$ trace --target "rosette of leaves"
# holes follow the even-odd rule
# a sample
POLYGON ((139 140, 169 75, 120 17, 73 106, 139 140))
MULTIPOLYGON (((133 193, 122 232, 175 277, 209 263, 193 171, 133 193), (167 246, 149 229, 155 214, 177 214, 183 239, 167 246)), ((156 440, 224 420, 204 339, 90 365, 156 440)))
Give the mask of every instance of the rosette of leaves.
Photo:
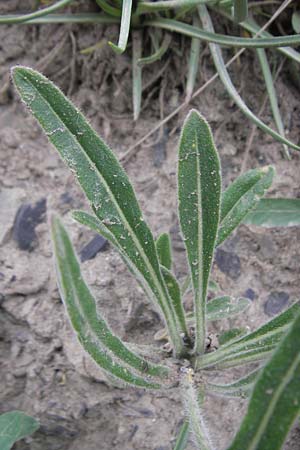
MULTIPOLYGON (((270 17, 274 11, 273 5, 252 2, 249 6, 247 0, 163 0, 159 1, 137 0, 94 0, 101 9, 101 13, 56 13, 59 9, 74 4, 75 0, 60 0, 50 5, 27 14, 16 14, 0 16, 0 24, 67 23, 89 23, 109 25, 114 23, 120 25, 119 39, 117 43, 107 42, 116 53, 122 53, 126 50, 130 37, 132 42, 133 116, 135 121, 140 115, 143 88, 142 75, 143 67, 161 59, 168 50, 172 41, 171 34, 176 33, 191 39, 186 78, 186 101, 190 100, 193 94, 199 65, 199 57, 201 42, 208 43, 212 58, 218 75, 229 95, 245 115, 257 126, 283 144, 285 154, 289 158, 288 147, 299 150, 299 146, 288 139, 285 135, 285 128, 278 104, 271 65, 264 49, 275 48, 280 55, 289 59, 299 70, 300 53, 290 47, 300 45, 300 38, 297 13, 293 15, 293 28, 297 34, 274 36, 268 32, 261 30, 256 20, 265 15, 270 17), (267 92, 277 131, 262 121, 246 104, 232 81, 221 51, 224 47, 251 49, 256 51, 267 92), (211 15, 220 20, 220 15, 231 22, 238 23, 245 36, 219 34, 214 30, 211 15), (146 47, 151 54, 145 56, 146 47), (251 14, 247 13, 251 5, 251 14)), ((89 49, 85 49, 87 53, 98 48, 97 43, 89 49)), ((280 8, 289 6, 287 0, 280 8)))
POLYGON ((215 248, 221 244, 259 203, 272 182, 275 169, 268 167, 251 170, 237 178, 226 190, 222 190, 220 164, 210 128, 204 118, 195 109, 190 112, 183 126, 179 144, 178 169, 178 213, 187 256, 190 278, 185 287, 191 284, 194 298, 194 311, 186 313, 181 286, 172 269, 171 237, 165 233, 155 239, 143 216, 131 183, 112 151, 91 127, 79 110, 44 76, 30 68, 16 67, 12 70, 12 77, 19 94, 79 183, 90 204, 90 212, 74 211, 74 219, 105 237, 118 252, 164 321, 172 355, 168 358, 153 350, 153 345, 147 349, 124 342, 112 331, 97 305, 94 295, 84 279, 73 246, 66 230, 58 217, 52 218, 51 229, 59 290, 69 319, 81 345, 94 360, 111 378, 135 387, 154 390, 176 388, 180 389, 187 418, 175 448, 183 448, 190 432, 199 449, 214 449, 213 445, 203 417, 203 397, 210 394, 233 397, 251 395, 248 412, 239 431, 229 449, 258 450, 279 449, 290 427, 300 410, 299 370, 300 366, 300 330, 299 303, 294 303, 286 310, 253 332, 234 333, 212 352, 207 342, 207 329, 209 321, 227 318, 246 311, 251 301, 243 298, 236 300, 227 295, 216 297, 208 301, 207 292, 214 287, 210 275, 215 248), (241 378, 226 384, 211 383, 210 371, 257 364, 241 378))

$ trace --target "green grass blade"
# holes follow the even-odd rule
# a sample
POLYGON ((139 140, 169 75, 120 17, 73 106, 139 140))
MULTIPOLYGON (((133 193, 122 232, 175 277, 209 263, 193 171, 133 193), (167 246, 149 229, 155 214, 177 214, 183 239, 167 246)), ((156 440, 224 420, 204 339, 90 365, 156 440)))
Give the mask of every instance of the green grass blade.
POLYGON ((121 25, 120 30, 118 45, 113 44, 115 43, 109 42, 109 44, 113 49, 116 53, 120 54, 124 52, 126 48, 129 34, 131 19, 132 4, 132 0, 123 0, 122 7, 121 25))
POLYGON ((140 115, 142 96, 142 71, 141 67, 138 62, 141 58, 142 52, 142 32, 139 30, 134 30, 132 34, 132 75, 133 79, 132 83, 133 95, 133 120, 136 121, 140 115))
POLYGON ((248 171, 240 176, 232 183, 229 186, 222 195, 221 208, 220 224, 218 232, 217 246, 221 244, 247 216, 248 213, 259 203, 261 198, 265 193, 267 189, 271 186, 275 172, 272 167, 265 167, 260 169, 255 169, 248 171))
POLYGON ((300 226, 300 199, 295 198, 291 199, 283 198, 269 198, 267 199, 261 199, 250 213, 248 213, 243 222, 248 225, 253 225, 267 227, 281 227, 300 226))
MULTIPOLYGON (((278 104, 277 96, 274 84, 272 75, 268 61, 265 50, 263 49, 258 49, 256 50, 261 67, 266 86, 270 103, 271 108, 274 120, 278 130, 281 136, 285 137, 285 131, 278 104)), ((290 158, 288 148, 286 144, 283 144, 284 153, 288 160, 290 158)))
POLYGON ((151 55, 147 57, 141 58, 140 57, 137 61, 138 66, 141 66, 151 64, 161 59, 164 54, 166 53, 169 48, 172 39, 170 34, 166 34, 160 47, 151 55))
POLYGON ((39 18, 40 18, 49 14, 67 5, 73 1, 71 0, 60 0, 55 3, 54 4, 44 8, 28 14, 20 15, 8 15, 0 16, 0 24, 13 24, 25 22, 39 18))
MULTIPOLYGON (((195 37, 207 42, 225 46, 243 48, 274 48, 292 46, 297 46, 300 42, 300 34, 268 38, 243 38, 235 36, 229 36, 207 31, 182 22, 171 19, 157 18, 158 19, 147 20, 146 19, 142 26, 151 26, 156 28, 160 28, 179 33, 191 37, 191 38, 195 37)), ((203 3, 199 7, 205 6, 203 3)))
POLYGON ((121 16, 121 11, 118 9, 112 6, 104 0, 96 0, 96 2, 103 11, 111 16, 120 18, 121 16))
POLYGON ((174 449, 175 450, 185 450, 188 443, 189 431, 189 425, 188 421, 185 421, 182 426, 179 433, 174 449))
MULTIPOLYGON (((165 376, 169 370, 160 366, 153 365, 128 349, 118 337, 112 333, 106 322, 97 310, 95 300, 84 280, 81 274, 79 263, 70 240, 66 231, 58 219, 54 218, 52 221, 52 236, 54 248, 58 281, 61 296, 64 303, 73 327, 78 334, 79 339, 83 344, 84 348, 92 355, 89 349, 90 344, 102 351, 110 351, 113 359, 115 357, 133 368, 144 375, 161 376, 165 376)), ((145 386, 149 384, 145 379, 145 386)), ((137 378, 138 382, 142 380, 137 378)), ((134 379, 133 373, 131 378, 134 379)), ((111 371, 113 375, 115 371, 111 371)))
POLYGON ((172 273, 166 267, 162 266, 161 269, 169 294, 173 307, 176 313, 177 318, 180 327, 183 332, 185 337, 188 338, 189 335, 187 327, 185 318, 185 314, 182 303, 180 288, 176 279, 172 273))
POLYGON ((171 242, 170 235, 167 233, 163 233, 157 238, 156 243, 156 248, 159 259, 161 265, 170 270, 171 270, 172 264, 172 259, 171 242))
POLYGON ((152 2, 146 1, 139 1, 136 12, 137 15, 148 13, 160 12, 161 11, 173 10, 179 8, 191 8, 196 6, 200 3, 214 3, 216 0, 165 0, 161 1, 152 2))
POLYGON ((300 323, 300 314, 290 327, 289 331, 276 350, 271 359, 264 368, 254 388, 249 404, 247 413, 237 434, 228 450, 239 450, 242 448, 245 450, 280 450, 293 423, 300 412, 300 323))
POLYGON ((261 370, 260 368, 251 372, 245 376, 231 383, 227 384, 221 384, 209 383, 211 382, 206 383, 206 388, 210 394, 212 394, 224 397, 240 397, 245 398, 249 396, 253 388, 255 382, 261 370))
POLYGON ((186 369, 186 373, 183 374, 181 382, 181 390, 183 402, 188 419, 190 431, 192 435, 194 441, 198 449, 205 450, 213 450, 210 438, 208 431, 204 422, 202 410, 199 400, 199 396, 195 386, 193 382, 192 375, 192 369, 186 369))
POLYGON ((232 297, 228 296, 224 296, 222 297, 217 297, 209 301, 206 308, 207 312, 207 320, 211 321, 216 320, 220 320, 226 318, 228 318, 241 313, 248 309, 251 304, 251 300, 244 298, 233 299, 232 297))
POLYGON ((38 429, 40 425, 38 421, 32 417, 29 416, 20 411, 11 411, 0 415, 0 446, 1 450, 10 450, 16 441, 21 439, 34 433, 38 429))
POLYGON ((113 234, 115 239, 143 277, 162 311, 168 327, 170 337, 176 354, 180 354, 183 345, 176 326, 175 312, 169 309, 170 301, 161 273, 152 233, 144 220, 133 189, 125 172, 112 152, 90 126, 84 117, 64 95, 44 76, 33 70, 19 66, 12 69, 12 75, 18 91, 22 99, 43 128, 49 139, 76 177, 87 197, 95 214, 102 223, 113 234))
POLYGON ((247 19, 248 13, 248 0, 233 0, 234 16, 234 20, 238 23, 242 22, 247 19))
MULTIPOLYGON (((190 56, 189 54, 188 71, 186 89, 186 97, 185 101, 187 102, 191 99, 194 89, 197 75, 199 68, 199 59, 200 55, 201 41, 197 38, 191 38, 190 56)), ((200 22, 197 16, 198 15, 194 15, 193 20, 193 26, 200 27, 200 22)))
POLYGON ((292 15, 292 26, 295 32, 296 33, 300 33, 300 12, 298 11, 294 11, 292 15))
POLYGON ((185 121, 182 131, 179 148, 178 181, 179 219, 186 248, 194 292, 194 300, 196 327, 196 335, 195 352, 200 354, 204 352, 205 330, 205 309, 207 289, 219 219, 221 184, 220 166, 218 154, 215 148, 210 128, 207 123, 197 111, 192 110, 185 121))
POLYGON ((299 313, 300 307, 300 303, 295 303, 282 313, 254 331, 242 337, 223 345, 219 349, 212 353, 206 354, 197 360, 197 367, 202 368, 215 366, 219 368, 232 367, 264 359, 276 346, 289 327, 291 323, 299 313))
MULTIPOLYGON (((263 122, 249 109, 240 96, 233 84, 230 77, 223 59, 221 50, 219 46, 211 43, 210 42, 209 46, 212 57, 219 76, 228 94, 245 115, 255 124, 261 129, 278 141, 289 146, 294 149, 299 151, 300 147, 288 140, 272 129, 263 122)), ((204 29, 210 32, 214 32, 213 24, 204 4, 198 7, 199 13, 204 29)), ((262 40, 262 38, 258 40, 262 40)))
MULTIPOLYGON (((26 20, 26 22, 22 22, 22 25, 41 24, 55 23, 58 24, 74 24, 72 23, 83 24, 89 23, 98 24, 115 24, 119 23, 119 19, 108 15, 95 13, 81 13, 75 14, 49 14, 43 17, 38 17, 34 19, 26 20)), ((17 15, 9 15, 5 16, 8 20, 15 21, 15 19, 21 17, 17 15)))

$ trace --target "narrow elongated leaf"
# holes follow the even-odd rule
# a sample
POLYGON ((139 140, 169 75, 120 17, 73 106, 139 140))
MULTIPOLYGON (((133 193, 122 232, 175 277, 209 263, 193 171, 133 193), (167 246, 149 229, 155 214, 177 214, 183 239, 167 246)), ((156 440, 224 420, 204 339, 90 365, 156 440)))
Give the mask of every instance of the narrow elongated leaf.
POLYGON ((234 16, 234 20, 239 23, 247 19, 248 13, 248 0, 233 0, 234 16))
POLYGON ((12 69, 12 75, 18 91, 22 99, 36 118, 57 150, 64 161, 75 175, 87 197, 95 214, 106 228, 113 234, 115 239, 144 279, 161 309, 166 320, 175 353, 180 354, 183 348, 176 324, 175 312, 171 309, 167 291, 161 274, 152 233, 144 220, 133 189, 126 174, 111 151, 90 126, 83 116, 65 96, 46 78, 34 70, 19 66, 12 69))
POLYGON ((103 11, 110 15, 114 17, 121 17, 121 10, 112 6, 105 0, 96 0, 96 2, 100 7, 103 11))
POLYGON ((291 427, 294 421, 300 412, 300 314, 289 328, 288 332, 276 350, 271 359, 264 368, 254 388, 250 402, 248 407, 248 411, 236 436, 228 450, 268 450, 280 450, 291 427))
MULTIPOLYGON (((300 41, 300 34, 284 36, 275 36, 271 38, 267 37, 257 38, 244 38, 236 36, 231 36, 220 34, 200 28, 195 27, 186 23, 171 19, 159 18, 157 19, 147 20, 142 24, 145 26, 151 26, 156 28, 160 28, 179 33, 191 37, 196 37, 204 41, 224 46, 229 46, 245 48, 286 47, 299 45, 300 41)), ((199 7, 205 6, 205 4, 201 3, 199 7)), ((156 6, 156 3, 152 4, 156 6)))
POLYGON ((217 297, 211 300, 207 304, 207 320, 217 320, 227 318, 243 312, 251 305, 251 301, 246 298, 240 298, 236 299, 236 300, 229 296, 224 296, 222 297, 217 297))
POLYGON ((292 26, 295 32, 296 33, 300 33, 300 12, 298 11, 294 11, 294 13, 292 15, 292 26))
POLYGON ((171 270, 172 263, 171 244, 170 235, 167 233, 162 233, 158 238, 156 241, 156 247, 159 259, 161 265, 170 270, 171 270))
POLYGON ((186 247, 194 292, 194 299, 196 326, 196 335, 195 352, 200 353, 204 352, 205 330, 205 306, 208 283, 219 220, 221 181, 219 157, 215 148, 210 128, 207 123, 198 112, 192 110, 184 123, 179 146, 178 185, 179 213, 180 223, 186 247))
MULTIPOLYGON (((266 53, 264 49, 258 49, 256 50, 261 67, 267 90, 270 104, 274 120, 278 130, 281 136, 285 137, 285 132, 283 122, 281 116, 277 98, 276 90, 274 85, 273 78, 271 71, 266 53)), ((290 159, 288 148, 286 144, 283 144, 284 153, 287 159, 290 159)))
POLYGON ((109 44, 113 49, 116 53, 120 54, 124 52, 126 48, 129 34, 131 18, 132 4, 132 0, 123 0, 122 5, 122 9, 121 24, 119 38, 118 45, 113 44, 115 43, 109 42, 109 44))
MULTIPOLYGON (((216 44, 210 43, 209 46, 210 50, 217 72, 228 94, 245 115, 258 127, 278 141, 289 146, 294 149, 299 151, 300 147, 290 141, 272 129, 263 122, 250 110, 241 97, 232 82, 225 64, 220 47, 216 44)), ((201 21, 205 30, 214 33, 214 28, 212 22, 205 5, 200 5, 198 8, 201 21)), ((263 38, 259 38, 258 41, 263 41, 263 38)))
POLYGON ((0 16, 0 24, 4 23, 7 24, 13 24, 26 22, 32 20, 46 16, 56 10, 65 6, 69 4, 73 0, 60 0, 55 3, 51 5, 28 14, 11 16, 8 15, 0 16))
POLYGON ((172 302, 174 310, 176 311, 176 315, 180 324, 180 327, 183 331, 186 338, 188 338, 188 334, 189 334, 187 329, 185 317, 185 313, 183 307, 181 298, 181 294, 179 285, 176 279, 172 273, 164 266, 162 266, 161 270, 168 290, 170 298, 172 302))
POLYGON ((188 442, 189 432, 189 425, 188 421, 185 421, 182 426, 179 433, 174 449, 175 450, 185 450, 186 447, 188 442))
MULTIPOLYGON (((186 89, 186 102, 190 101, 194 90, 197 75, 199 68, 199 62, 201 42, 198 38, 192 38, 191 41, 190 53, 189 57, 188 68, 187 80, 186 89)), ((200 22, 198 17, 194 14, 193 21, 193 26, 200 26, 200 22)))
POLYGON ((239 337, 246 335, 248 330, 245 328, 231 328, 228 330, 224 331, 219 334, 218 339, 220 346, 221 346, 230 342, 230 341, 234 341, 239 337))
POLYGON ((172 39, 170 34, 165 34, 162 44, 157 48, 153 54, 147 57, 137 59, 137 65, 140 66, 151 64, 161 59, 162 57, 167 51, 170 45, 172 39))
POLYGON ((141 30, 134 30, 132 33, 132 73, 133 105, 133 119, 137 120, 140 114, 142 97, 142 69, 138 62, 141 58, 142 54, 142 43, 143 35, 141 30))
POLYGON ((15 442, 21 439, 34 433, 40 426, 38 421, 32 417, 29 416, 20 411, 12 411, 0 415, 0 446, 1 450, 10 450, 15 442))
POLYGON ((109 372, 125 381, 141 386, 150 387, 158 387, 158 386, 130 373, 128 370, 119 366, 119 374, 115 368, 113 362, 114 356, 143 374, 147 374, 155 376, 162 376, 167 374, 167 369, 162 367, 150 364, 143 358, 129 350, 117 336, 112 333, 106 322, 97 310, 95 300, 84 280, 82 277, 79 264, 72 245, 66 231, 58 219, 56 217, 52 222, 52 235, 54 246, 59 287, 61 295, 73 327, 77 333, 80 341, 86 350, 94 357, 94 353, 99 354, 99 359, 94 358, 99 365, 109 372), (106 360, 106 366, 101 364, 101 353, 104 363, 106 360), (126 374, 130 377, 130 381, 122 376, 120 376, 126 374), (111 362, 110 371, 107 362, 111 362), (108 353, 108 349, 111 353, 111 358, 108 353))
POLYGON ((260 199, 271 185, 275 172, 272 167, 263 167, 265 168, 251 170, 243 174, 232 183, 229 186, 222 195, 220 222, 218 233, 218 237, 216 245, 220 245, 243 220, 252 209, 259 203, 260 199))
POLYGON ((243 223, 249 225, 253 225, 267 227, 279 227, 300 226, 300 199, 274 198, 269 198, 267 199, 261 199, 253 210, 244 218, 243 223))
POLYGON ((282 313, 254 331, 222 346, 214 352, 205 355, 197 359, 197 368, 213 367, 224 368, 238 366, 246 363, 258 361, 265 359, 271 353, 287 330, 294 319, 298 314, 300 310, 300 303, 295 303, 282 313))
POLYGON ((227 384, 223 384, 207 383, 206 388, 210 394, 214 394, 219 396, 230 397, 240 397, 245 398, 249 396, 253 388, 254 384, 261 370, 261 367, 251 372, 245 376, 231 383, 227 384))

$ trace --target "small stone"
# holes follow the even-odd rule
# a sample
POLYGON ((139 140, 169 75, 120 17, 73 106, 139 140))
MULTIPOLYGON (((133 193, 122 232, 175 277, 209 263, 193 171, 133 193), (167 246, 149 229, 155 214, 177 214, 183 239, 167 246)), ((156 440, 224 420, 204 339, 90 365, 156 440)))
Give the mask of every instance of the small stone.
POLYGON ((229 252, 226 251, 221 249, 217 249, 216 255, 215 257, 216 263, 219 269, 228 276, 234 280, 235 280, 240 277, 241 271, 241 267, 240 258, 235 253, 229 252))
POLYGON ((250 299, 252 302, 255 299, 256 295, 255 291, 253 289, 249 288, 244 292, 244 297, 250 299))
POLYGON ((80 258, 81 262, 85 262, 86 261, 94 258, 100 251, 104 251, 106 247, 108 242, 105 238, 98 234, 96 234, 89 243, 84 246, 80 252, 80 258))
POLYGON ((33 250, 36 238, 36 234, 35 230, 36 226, 44 221, 46 210, 46 200, 44 197, 33 205, 29 204, 25 204, 21 205, 17 212, 13 228, 13 238, 17 243, 20 250, 31 251, 33 250))
POLYGON ((283 291, 273 291, 269 295, 267 300, 264 305, 264 310, 265 314, 269 316, 273 316, 281 312, 288 303, 289 299, 289 294, 283 291))

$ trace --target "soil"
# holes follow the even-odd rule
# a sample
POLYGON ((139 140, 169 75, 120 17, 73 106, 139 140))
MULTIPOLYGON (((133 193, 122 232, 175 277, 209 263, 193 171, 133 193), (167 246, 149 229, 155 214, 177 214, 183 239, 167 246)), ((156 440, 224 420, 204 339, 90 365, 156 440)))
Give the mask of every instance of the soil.
MULTIPOLYGON (((71 209, 87 209, 85 198, 37 125, 21 104, 9 81, 9 68, 17 63, 37 68, 61 87, 87 116, 92 124, 119 156, 184 100, 185 72, 182 67, 187 55, 188 41, 174 37, 173 48, 162 60, 144 71, 145 84, 169 61, 162 78, 158 78, 144 93, 142 114, 137 122, 132 122, 130 49, 124 56, 114 56, 107 45, 86 56, 79 52, 106 37, 116 41, 118 29, 113 27, 67 25, 19 26, 0 26, 0 250, 0 412, 20 409, 40 419, 41 427, 33 436, 15 445, 16 450, 106 450, 110 449, 171 450, 184 417, 177 389, 156 393, 109 385, 105 376, 82 351, 70 329, 56 286, 48 221, 54 213, 61 216, 79 253, 90 243, 89 254, 93 257, 82 262, 83 273, 96 294, 98 304, 114 330, 125 340, 141 343, 151 343, 154 335, 163 325, 157 313, 149 303, 113 248, 93 241, 95 235, 72 221, 71 209)), ((212 274, 224 294, 245 295, 254 300, 247 313, 235 320, 212 324, 210 332, 219 332, 233 325, 253 329, 299 297, 300 229, 296 227, 285 229, 265 229, 241 225, 231 238, 218 251, 212 274)), ((299 154, 292 152, 292 163, 283 158, 281 145, 257 130, 247 161, 245 153, 251 126, 227 96, 218 80, 191 104, 210 121, 221 157, 225 186, 238 175, 243 164, 248 169, 272 163, 278 172, 271 192, 272 196, 299 197, 299 154)), ((155 234, 169 230, 173 238, 175 273, 183 279, 187 270, 176 215, 176 166, 178 135, 188 108, 166 125, 162 133, 154 135, 126 165, 146 218, 155 234)), ((246 401, 207 398, 206 417, 216 448, 225 449, 235 432, 246 409, 246 401)), ((257 111, 265 91, 254 53, 248 51, 231 71, 233 79, 250 106, 257 111)), ((278 95, 288 137, 297 142, 300 130, 300 92, 284 66, 277 82, 278 95)), ((198 87, 214 73, 208 53, 204 50, 197 83, 198 87)), ((300 428, 296 423, 284 450, 300 449, 300 428)), ((28 7, 28 2, 1 2, 0 12, 9 12, 28 7)), ((271 124, 271 113, 267 108, 262 119, 271 124)))

